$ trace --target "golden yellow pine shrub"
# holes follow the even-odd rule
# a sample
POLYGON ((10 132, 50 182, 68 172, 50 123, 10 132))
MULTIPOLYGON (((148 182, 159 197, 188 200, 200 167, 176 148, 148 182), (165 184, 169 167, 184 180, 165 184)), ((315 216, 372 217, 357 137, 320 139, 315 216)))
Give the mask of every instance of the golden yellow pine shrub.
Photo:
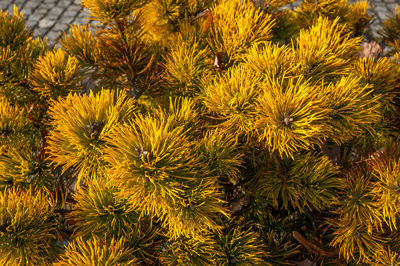
POLYGON ((127 17, 131 15, 133 9, 136 9, 142 6, 146 3, 146 1, 136 0, 119 1, 117 0, 83 0, 81 5, 89 9, 93 17, 101 20, 106 23, 122 21, 127 17))
POLYGON ((304 0, 295 11, 292 17, 293 23, 296 23, 298 28, 307 28, 313 25, 317 17, 322 16, 332 21, 336 19, 347 28, 347 31, 351 31, 354 36, 359 36, 363 34, 367 26, 372 21, 372 16, 368 15, 366 12, 369 6, 367 1, 359 1, 351 4, 344 0, 320 0, 316 1, 310 0, 304 0))
POLYGON ((237 140, 234 136, 225 134, 223 130, 216 129, 211 131, 206 132, 205 136, 199 142, 198 149, 204 161, 208 164, 208 168, 213 172, 213 174, 221 178, 227 178, 231 183, 235 184, 239 182, 242 177, 240 171, 241 168, 244 161, 243 156, 240 152, 240 148, 237 140))
POLYGON ((397 73, 395 63, 387 58, 386 57, 380 58, 376 60, 372 57, 362 58, 357 61, 352 69, 352 73, 357 76, 361 77, 361 82, 366 85, 372 85, 372 95, 380 95, 380 101, 382 104, 382 108, 384 108, 384 112, 388 112, 393 111, 395 102, 394 101, 395 97, 400 93, 396 90, 397 84, 397 73))
POLYGON ((125 90, 137 99, 157 78, 151 75, 151 70, 155 67, 154 58, 159 55, 155 46, 144 37, 148 34, 144 31, 141 13, 133 14, 146 3, 138 0, 128 1, 106 0, 89 0, 81 3, 89 9, 93 17, 101 21, 103 26, 101 27, 95 27, 75 26, 71 27, 70 34, 63 34, 61 42, 63 48, 70 53, 71 56, 76 56, 85 67, 83 72, 90 77, 92 85, 98 87, 109 87, 125 90))
POLYGON ((397 11, 384 25, 384 41, 394 49, 382 58, 360 58, 360 45, 367 25, 372 18, 366 14, 367 2, 350 4, 343 0, 304 1, 296 10, 284 9, 289 0, 147 0, 84 0, 83 4, 98 23, 91 25, 75 25, 62 35, 60 49, 50 49, 42 39, 34 39, 17 9, 12 13, 0 11, 0 193, 0 265, 283 265, 308 261, 318 265, 399 264, 400 248, 398 194, 399 89, 399 56, 396 38, 398 24, 397 11))
POLYGON ((217 243, 210 234, 203 243, 196 240, 189 238, 182 238, 175 240, 170 240, 165 242, 160 253, 160 260, 163 264, 168 265, 210 265, 217 265, 215 258, 216 251, 215 247, 217 243))
POLYGON ((47 163, 40 159, 38 154, 27 148, 23 148, 7 147, 4 151, 0 152, 0 188, 2 189, 16 187, 34 187, 35 189, 46 188, 50 188, 52 182, 52 178, 50 168, 47 163))
POLYGON ((68 215, 68 219, 73 223, 74 233, 75 236, 87 237, 92 235, 105 236, 111 236, 117 238, 125 237, 129 238, 132 234, 134 239, 136 235, 141 235, 141 227, 135 228, 133 226, 142 224, 146 227, 146 220, 140 218, 138 212, 130 208, 126 198, 116 196, 116 188, 112 186, 103 184, 95 180, 88 188, 80 188, 74 196, 76 203, 73 207, 72 212, 68 215), (144 220, 141 222, 138 220, 144 220))
POLYGON ((368 263, 376 263, 377 258, 382 259, 381 256, 385 254, 384 245, 388 240, 378 232, 371 233, 364 224, 359 224, 349 223, 346 221, 340 220, 335 222, 334 238, 331 245, 339 247, 339 255, 348 261, 351 260, 357 263, 363 262, 368 263))
POLYGON ((236 225, 227 225, 223 233, 216 236, 216 240, 217 244, 215 245, 217 265, 233 265, 231 264, 240 265, 272 265, 267 262, 264 259, 268 257, 268 253, 263 248, 263 244, 260 240, 258 234, 251 229, 253 228, 245 228, 244 226, 236 225))
POLYGON ((389 227, 393 231, 397 230, 398 224, 398 217, 400 213, 398 204, 399 191, 398 193, 400 181, 399 183, 400 173, 398 160, 392 159, 384 158, 377 161, 372 173, 378 180, 377 184, 374 187, 372 193, 376 195, 379 208, 380 212, 382 215, 382 219, 389 227))
POLYGON ((230 64, 241 59, 240 55, 253 44, 261 45, 268 41, 272 38, 272 34, 271 30, 274 24, 271 14, 267 14, 256 8, 256 7, 252 1, 246 1, 236 0, 228 1, 220 0, 209 9, 212 17, 212 23, 209 30, 208 42, 214 53, 220 53, 227 57, 226 64, 230 64))
POLYGON ((316 82, 325 81, 330 81, 349 73, 351 64, 355 58, 358 49, 358 45, 361 41, 361 37, 352 38, 344 25, 339 23, 339 19, 331 20, 321 16, 316 21, 310 28, 301 29, 299 34, 292 42, 292 46, 295 52, 295 57, 297 57, 299 66, 298 70, 298 74, 311 79, 316 82))
POLYGON ((106 163, 104 159, 104 150, 106 146, 106 137, 112 132, 117 124, 127 122, 132 117, 136 109, 136 105, 135 101, 127 96, 125 92, 121 91, 102 90, 97 95, 92 92, 88 95, 70 94, 65 98, 60 98, 56 101, 54 100, 49 110, 50 120, 50 126, 54 128, 50 133, 48 140, 48 145, 47 149, 53 163, 62 166, 64 172, 71 167, 74 167, 79 182, 87 182, 90 178, 91 174, 102 176, 104 169, 106 163))
POLYGON ((4 97, 0 97, 0 128, 1 132, 0 139, 0 145, 3 147, 12 145, 14 147, 26 145, 28 143, 32 143, 31 145, 37 141, 37 137, 38 133, 30 122, 27 118, 27 111, 23 108, 17 105, 13 105, 4 97))
POLYGON ((99 50, 95 38, 91 32, 91 27, 88 25, 71 25, 70 31, 68 36, 64 31, 60 43, 64 50, 69 54, 73 54, 78 59, 81 64, 88 65, 96 63, 96 61, 100 51, 99 50))
POLYGON ((62 256, 55 264, 56 265, 105 265, 140 265, 138 259, 134 257, 132 253, 134 249, 125 247, 123 239, 116 240, 115 238, 107 239, 108 243, 101 238, 93 237, 87 240, 79 237, 71 242, 66 249, 66 252, 62 256))
POLYGON ((149 13, 149 16, 145 18, 146 21, 145 26, 158 40, 163 42, 169 39, 174 33, 179 32, 181 25, 180 25, 183 20, 196 18, 198 14, 207 10, 214 3, 218 1, 214 0, 205 0, 201 1, 193 0, 151 0, 148 5, 144 7, 141 11, 145 13, 149 13))
POLYGON ((300 67, 296 59, 296 55, 294 51, 285 46, 275 44, 269 41, 266 45, 261 48, 256 45, 254 45, 249 49, 244 57, 244 61, 243 65, 247 68, 251 69, 255 72, 261 77, 265 78, 267 76, 270 78, 284 77, 282 76, 288 77, 296 75, 296 69, 300 67))
POLYGON ((290 160, 286 164, 276 165, 275 168, 264 174, 258 184, 259 190, 262 196, 271 201, 272 205, 276 207, 281 206, 286 209, 292 206, 301 212, 305 212, 314 209, 320 211, 324 210, 337 201, 338 195, 338 191, 341 187, 342 180, 337 177, 339 170, 328 158, 319 154, 307 153, 309 154, 296 154, 295 158, 290 160))
POLYGON ((295 152, 302 150, 307 150, 314 145, 318 145, 329 133, 327 126, 331 110, 316 93, 317 88, 302 78, 291 78, 287 80, 283 77, 281 78, 271 78, 262 83, 263 92, 258 98, 252 114, 254 117, 254 127, 257 131, 258 140, 266 146, 272 152, 277 151, 281 156, 288 157, 293 157, 295 152))
POLYGON ((207 75, 210 68, 208 57, 208 51, 200 46, 195 40, 193 42, 185 41, 181 38, 177 38, 177 39, 171 48, 171 52, 166 56, 164 66, 163 66, 166 70, 165 76, 166 86, 167 88, 173 87, 179 89, 173 92, 183 96, 190 96, 199 93, 202 84, 201 81, 203 77, 207 75))
POLYGON ((56 99, 60 96, 66 96, 68 93, 80 91, 80 84, 81 78, 79 74, 79 61, 73 56, 68 55, 65 51, 59 49, 53 52, 49 51, 43 56, 39 57, 38 61, 35 63, 34 68, 30 76, 30 81, 35 91, 37 91, 42 97, 50 97, 56 99))
POLYGON ((23 190, 14 187, 0 191, 0 220, 1 224, 0 237, 0 263, 4 265, 49 265, 55 256, 54 249, 55 248, 54 241, 57 237, 57 225, 55 220, 54 205, 54 200, 48 192, 41 190, 32 190, 34 189, 23 190))
POLYGON ((400 41, 398 40, 398 36, 400 32, 400 10, 399 6, 396 6, 396 7, 392 12, 391 16, 385 20, 383 22, 382 29, 378 31, 379 34, 381 38, 381 40, 385 41, 391 49, 388 55, 393 55, 399 52, 400 50, 400 41))
POLYGON ((28 83, 29 73, 32 69, 34 64, 39 56, 43 55, 46 50, 46 42, 40 39, 33 39, 31 31, 26 27, 23 15, 15 5, 12 13, 0 10, 0 77, 2 81, 0 88, 0 95, 13 103, 21 105, 28 104, 39 100, 39 96, 29 87, 28 83))
POLYGON ((254 73, 242 66, 230 68, 225 75, 218 75, 204 87, 200 96, 212 119, 216 121, 221 129, 231 132, 237 137, 251 138, 252 134, 255 109, 256 102, 259 97, 261 88, 260 81, 261 78, 254 73))
POLYGON ((145 261, 149 261, 152 257, 152 253, 160 248, 160 241, 156 239, 160 233, 150 216, 146 215, 140 215, 139 210, 132 209, 126 197, 117 196, 117 188, 109 184, 102 183, 102 181, 95 181, 90 184, 88 188, 80 188, 74 195, 75 204, 73 206, 72 211, 65 217, 72 225, 73 233, 72 238, 80 238, 78 237, 88 238, 95 236, 100 238, 109 237, 116 239, 125 238, 130 246, 135 246, 135 256, 145 261))
POLYGON ((173 240, 182 236, 199 238, 209 230, 217 230, 218 227, 213 218, 218 214, 226 215, 215 178, 201 161, 194 149, 194 145, 185 134, 184 127, 175 124, 173 115, 169 116, 163 115, 156 117, 147 114, 145 115, 138 115, 128 124, 122 125, 115 129, 107 141, 114 144, 106 149, 106 161, 111 165, 108 174, 113 182, 119 186, 120 190, 117 194, 128 196, 128 201, 134 208, 138 208, 144 214, 163 219, 163 224, 168 230, 168 234, 173 240))
POLYGON ((360 82, 360 78, 349 75, 343 77, 335 83, 326 84, 322 85, 318 93, 319 98, 323 98, 331 110, 328 123, 330 128, 329 136, 334 142, 339 144, 347 141, 355 137, 363 131, 374 132, 376 123, 380 120, 380 109, 382 105, 380 101, 381 96, 378 94, 373 95, 369 85, 365 85, 360 82))

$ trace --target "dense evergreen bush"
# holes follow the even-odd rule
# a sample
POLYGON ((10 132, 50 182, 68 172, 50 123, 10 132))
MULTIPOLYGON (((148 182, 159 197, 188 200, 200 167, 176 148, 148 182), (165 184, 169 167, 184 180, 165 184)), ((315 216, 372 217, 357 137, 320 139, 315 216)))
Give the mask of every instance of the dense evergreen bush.
POLYGON ((0 265, 277 265, 313 262, 332 265, 355 264, 393 265, 400 263, 400 152, 399 137, 400 45, 400 8, 385 22, 378 42, 390 48, 384 56, 378 44, 365 42, 367 27, 373 18, 366 14, 367 2, 349 4, 344 0, 305 1, 294 11, 281 8, 291 0, 147 0, 83 0, 82 4, 90 10, 92 18, 100 22, 95 26, 74 25, 62 36, 57 49, 48 48, 45 40, 33 38, 17 8, 11 13, 0 11, 0 265))

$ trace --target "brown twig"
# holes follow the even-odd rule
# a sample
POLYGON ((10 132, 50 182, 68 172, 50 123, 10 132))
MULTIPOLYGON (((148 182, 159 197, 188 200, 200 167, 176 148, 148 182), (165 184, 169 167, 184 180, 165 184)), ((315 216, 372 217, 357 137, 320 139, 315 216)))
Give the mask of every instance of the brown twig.
POLYGON ((327 256, 327 253, 316 245, 310 242, 305 238, 297 231, 293 231, 292 234, 295 239, 303 246, 307 249, 308 252, 314 254, 322 256, 327 256))

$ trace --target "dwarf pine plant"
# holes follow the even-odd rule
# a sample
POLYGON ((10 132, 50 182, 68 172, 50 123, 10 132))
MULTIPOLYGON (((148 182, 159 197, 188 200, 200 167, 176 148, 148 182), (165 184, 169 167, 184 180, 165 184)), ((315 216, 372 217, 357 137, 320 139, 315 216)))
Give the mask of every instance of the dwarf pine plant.
POLYGON ((17 7, 12 13, 0 11, 0 265, 288 265, 310 261, 323 265, 392 265, 400 263, 400 151, 399 140, 400 44, 400 8, 384 22, 378 41, 389 48, 387 55, 364 50, 367 27, 373 18, 366 14, 367 1, 348 4, 345 0, 304 1, 295 11, 283 8, 292 0, 83 0, 81 4, 90 11, 90 18, 99 22, 93 26, 73 25, 63 34, 56 49, 47 48, 46 40, 34 38, 17 7))

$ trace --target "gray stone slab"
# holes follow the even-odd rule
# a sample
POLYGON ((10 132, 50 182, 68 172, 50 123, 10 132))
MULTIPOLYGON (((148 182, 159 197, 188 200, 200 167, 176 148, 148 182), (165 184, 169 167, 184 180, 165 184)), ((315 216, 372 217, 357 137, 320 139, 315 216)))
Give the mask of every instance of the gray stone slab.
POLYGON ((49 32, 48 32, 46 36, 47 36, 49 40, 56 41, 57 41, 60 36, 60 32, 52 30, 49 32))
POLYGON ((31 22, 35 24, 44 16, 40 14, 33 14, 29 16, 29 19, 27 19, 27 22, 31 22))
POLYGON ((78 11, 66 11, 64 12, 63 12, 62 16, 65 17, 76 17, 78 15, 78 11))
POLYGON ((67 25, 73 22, 75 18, 71 16, 66 16, 62 15, 59 20, 59 22, 63 23, 61 24, 65 24, 67 25))
POLYGON ((51 6, 55 6, 59 0, 43 0, 42 4, 45 5, 51 6))
POLYGON ((28 27, 32 29, 34 29, 37 23, 37 20, 36 22, 31 20, 30 20, 26 22, 26 27, 28 27))
POLYGON ((30 8, 34 8, 38 7, 41 3, 41 1, 27 1, 24 3, 24 7, 30 8))
POLYGON ((3 10, 7 9, 9 3, 10 2, 6 0, 2 0, 1 2, 0 0, 0 9, 4 9, 3 10))
POLYGON ((398 3, 388 3, 387 5, 389 12, 390 13, 394 12, 396 9, 396 7, 399 7, 400 9, 400 4, 398 3))
POLYGON ((49 11, 49 9, 45 8, 38 8, 34 10, 33 14, 44 15, 46 15, 49 11))
POLYGON ((34 9, 29 7, 24 7, 21 9, 19 9, 19 13, 20 12, 24 14, 24 16, 32 14, 34 9))
POLYGON ((57 4, 57 6, 62 7, 67 7, 71 5, 72 3, 72 1, 70 0, 61 0, 63 1, 58 1, 57 4))
POLYGON ((57 21, 56 20, 52 20, 47 18, 44 18, 40 20, 38 26, 41 28, 47 28, 47 29, 52 27, 57 21))
POLYGON ((82 10, 83 8, 79 5, 71 5, 65 10, 70 11, 74 11, 78 12, 82 10))
POLYGON ((377 13, 382 22, 390 17, 390 14, 389 13, 384 11, 379 11, 378 9, 377 13))
POLYGON ((37 27, 33 30, 33 35, 36 37, 45 37, 45 33, 47 33, 48 29, 37 27))
POLYGON ((57 25, 56 23, 52 29, 52 31, 63 32, 61 31, 66 31, 69 27, 69 25, 64 23, 57 23, 57 25))
POLYGON ((59 23, 61 23, 63 22, 59 20, 60 14, 52 13, 48 13, 46 16, 46 18, 52 20, 56 20, 58 24, 59 23))
POLYGON ((88 24, 88 20, 85 18, 81 18, 80 17, 76 18, 73 22, 73 24, 77 24, 81 25, 84 24, 88 24))
POLYGON ((49 13, 57 16, 61 15, 64 11, 66 9, 59 7, 55 7, 51 8, 51 9, 49 13))
POLYGON ((56 41, 48 38, 48 42, 47 43, 48 47, 54 47, 56 43, 56 41))

